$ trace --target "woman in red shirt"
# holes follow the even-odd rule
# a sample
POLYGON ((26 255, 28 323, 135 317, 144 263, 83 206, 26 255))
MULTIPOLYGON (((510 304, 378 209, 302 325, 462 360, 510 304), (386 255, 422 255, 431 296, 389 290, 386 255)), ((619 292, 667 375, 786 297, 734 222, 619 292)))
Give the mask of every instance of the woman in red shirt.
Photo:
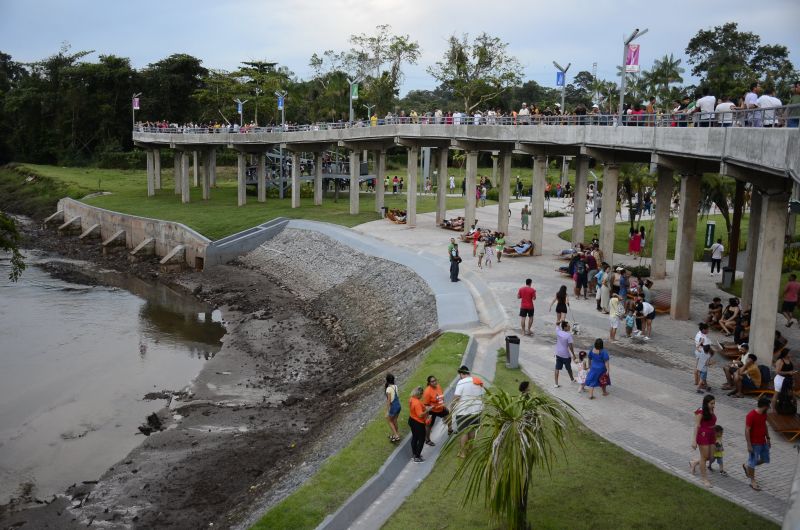
POLYGON ((707 393, 703 400, 702 408, 695 411, 695 418, 694 439, 692 445, 693 449, 699 449, 699 459, 690 461, 690 467, 692 474, 695 474, 698 464, 700 465, 702 481, 705 486, 710 488, 712 486, 707 477, 707 461, 712 461, 716 438, 714 427, 716 424, 716 417, 714 413, 715 405, 715 400, 714 396, 707 393))
POLYGON ((413 456, 413 462, 418 463, 424 462, 421 453, 425 443, 426 429, 426 424, 430 421, 428 414, 431 407, 425 406, 420 399, 423 394, 423 388, 418 386, 412 391, 409 403, 409 417, 408 421, 412 436, 411 445, 413 456))

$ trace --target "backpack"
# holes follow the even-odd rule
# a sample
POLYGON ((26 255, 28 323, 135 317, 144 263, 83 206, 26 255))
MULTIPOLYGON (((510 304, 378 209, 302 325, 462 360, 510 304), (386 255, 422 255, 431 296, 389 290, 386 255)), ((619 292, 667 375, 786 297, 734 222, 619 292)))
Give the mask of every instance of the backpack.
POLYGON ((625 305, 623 301, 621 300, 620 300, 617 306, 617 318, 621 318, 625 315, 626 311, 625 305))

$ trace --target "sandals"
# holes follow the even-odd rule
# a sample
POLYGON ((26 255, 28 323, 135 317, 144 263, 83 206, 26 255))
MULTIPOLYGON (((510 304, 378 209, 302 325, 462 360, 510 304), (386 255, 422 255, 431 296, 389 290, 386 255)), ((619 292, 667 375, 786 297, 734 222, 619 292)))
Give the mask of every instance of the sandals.
POLYGON ((754 491, 762 491, 762 488, 757 484, 753 485, 755 484, 751 483, 750 486, 754 491))
POLYGON ((436 446, 436 445, 433 441, 429 440, 427 440, 426 439, 425 444, 431 446, 436 446))
POLYGON ((398 436, 394 436, 390 435, 389 437, 389 441, 393 443, 398 442, 402 439, 398 436))
POLYGON ((721 476, 727 477, 728 475, 728 473, 726 471, 722 470, 719 472, 721 476))

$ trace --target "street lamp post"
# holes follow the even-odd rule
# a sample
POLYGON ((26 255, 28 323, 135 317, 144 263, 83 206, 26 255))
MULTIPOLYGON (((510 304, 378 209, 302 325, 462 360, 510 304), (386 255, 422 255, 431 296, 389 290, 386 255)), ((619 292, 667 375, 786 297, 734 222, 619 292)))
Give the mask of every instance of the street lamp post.
POLYGON ((254 93, 255 91, 255 114, 254 119, 256 127, 258 127, 258 99, 262 91, 260 87, 256 87, 254 93))
POLYGON ((365 104, 364 104, 364 107, 367 108, 368 112, 368 117, 367 115, 368 122, 371 117, 372 115, 372 109, 376 107, 378 105, 374 104, 373 105, 365 104))
POLYGON ((353 98, 353 88, 355 84, 357 91, 357 86, 361 79, 359 78, 352 79, 348 78, 349 88, 349 121, 351 124, 354 120, 353 100, 358 99, 358 95, 356 93, 356 98, 353 98))
POLYGON ((566 67, 562 67, 560 64, 553 60, 553 64, 563 75, 563 83, 561 89, 561 112, 564 113, 565 111, 565 96, 566 78, 566 74, 572 63, 568 63, 566 67))
POLYGON ((132 96, 132 127, 135 128, 135 112, 139 107, 139 102, 138 98, 143 94, 140 92, 138 93, 134 93, 132 96))
POLYGON ((242 101, 241 99, 237 98, 233 101, 237 103, 237 109, 240 116, 240 128, 243 124, 243 105, 250 100, 246 100, 242 101))
MULTIPOLYGON (((274 94, 277 98, 278 108, 281 112, 281 129, 285 131, 285 98, 288 92, 284 91, 275 91, 274 94)), ((284 171, 284 165, 283 148, 281 143, 279 150, 280 175, 279 190, 279 198, 284 199, 285 178, 284 171)))
POLYGON ((624 40, 621 76, 620 93, 620 98, 618 112, 618 117, 616 126, 622 125, 624 100, 626 85, 626 65, 627 61, 628 47, 636 38, 640 37, 648 32, 648 28, 640 31, 637 27, 628 38, 624 40))

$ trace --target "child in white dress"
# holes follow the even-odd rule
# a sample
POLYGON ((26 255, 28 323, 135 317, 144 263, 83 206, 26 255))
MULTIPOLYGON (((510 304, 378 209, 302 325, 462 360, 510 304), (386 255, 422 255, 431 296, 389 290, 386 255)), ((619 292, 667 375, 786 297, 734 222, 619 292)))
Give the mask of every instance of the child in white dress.
POLYGON ((494 255, 494 247, 487 241, 484 248, 485 250, 485 258, 484 263, 487 268, 491 268, 492 262, 494 255))
POLYGON ((577 379, 580 384, 579 388, 578 393, 582 393, 584 391, 587 374, 589 369, 587 355, 586 351, 579 351, 578 358, 579 366, 577 374, 577 379))

